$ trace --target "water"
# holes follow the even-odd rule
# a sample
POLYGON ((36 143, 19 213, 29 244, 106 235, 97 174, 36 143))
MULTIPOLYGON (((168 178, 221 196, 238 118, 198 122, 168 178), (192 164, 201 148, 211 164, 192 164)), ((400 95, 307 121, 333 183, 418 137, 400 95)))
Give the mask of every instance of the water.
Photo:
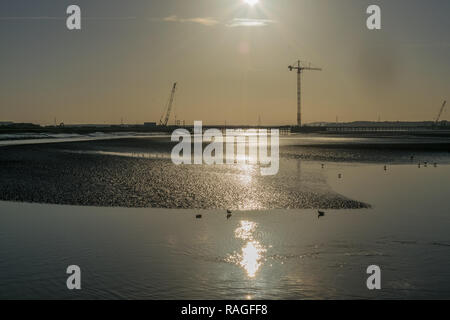
POLYGON ((167 137, 169 135, 162 133, 145 133, 123 132, 114 132, 110 133, 96 132, 95 133, 85 134, 61 134, 57 133, 53 134, 47 133, 18 133, 0 134, 0 146, 28 145, 35 144, 61 143, 66 142, 78 142, 87 141, 120 139, 129 138, 167 137))
MULTIPOLYGON (((259 208, 259 197, 249 196, 242 205, 248 210, 235 211, 229 220, 224 209, 176 209, 69 206, 28 203, 0 202, 0 298, 24 298, 41 299, 54 298, 77 299, 83 298, 204 299, 325 299, 359 298, 412 299, 450 298, 450 213, 449 187, 450 165, 443 163, 433 167, 433 162, 446 154, 426 152, 424 156, 430 163, 425 167, 408 161, 388 164, 367 162, 328 162, 306 161, 289 157, 283 158, 283 178, 289 175, 310 190, 325 189, 347 199, 369 204, 371 208, 357 209, 326 209, 326 216, 319 219, 316 209, 259 208), (80 265, 82 272, 82 290, 75 292, 66 289, 66 267, 73 264, 80 265), (382 273, 382 291, 369 291, 366 286, 366 267, 374 264, 380 266, 382 273), (202 219, 194 218, 201 211, 202 219)), ((236 184, 247 185, 251 171, 244 171, 236 184)), ((101 155, 113 162, 122 157, 101 155)))

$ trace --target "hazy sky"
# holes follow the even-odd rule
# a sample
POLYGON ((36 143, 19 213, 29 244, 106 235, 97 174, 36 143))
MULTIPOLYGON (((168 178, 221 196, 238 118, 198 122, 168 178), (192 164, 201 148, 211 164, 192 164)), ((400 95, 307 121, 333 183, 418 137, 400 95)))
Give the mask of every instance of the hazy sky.
MULTIPOLYGON (((443 99, 450 99, 450 0, 397 0, 393 1, 357 0, 261 0, 253 7, 240 0, 17 0, 0 0, 0 86, 0 121, 30 122, 50 124, 55 116, 60 123, 120 123, 122 117, 127 124, 160 120, 173 81, 178 81, 179 87, 175 101, 175 114, 188 123, 201 119, 206 123, 256 124, 260 115, 263 124, 296 124, 296 75, 288 71, 287 66, 300 58, 323 68, 323 72, 306 72, 303 77, 303 116, 305 122, 336 121, 371 120, 428 120, 435 119, 443 99), (66 27, 66 7, 71 4, 80 5, 82 12, 82 31, 68 31, 66 27), (369 31, 366 26, 368 4, 379 4, 382 9, 382 31, 369 31)), ((448 110, 442 118, 450 119, 448 110)))

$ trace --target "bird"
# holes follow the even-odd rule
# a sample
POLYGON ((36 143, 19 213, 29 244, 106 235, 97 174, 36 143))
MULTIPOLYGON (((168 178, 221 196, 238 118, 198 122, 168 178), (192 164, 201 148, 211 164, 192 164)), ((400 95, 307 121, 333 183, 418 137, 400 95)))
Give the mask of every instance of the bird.
POLYGON ((387 166, 385 165, 384 167, 384 171, 387 171, 387 166))
POLYGON ((318 210, 318 217, 320 220, 320 217, 324 217, 325 216, 325 212, 318 210))
POLYGON ((201 213, 200 215, 199 213, 197 216, 196 214, 196 219, 201 219, 202 217, 201 213))
POLYGON ((338 178, 341 179, 342 178, 342 174, 338 174, 338 178))
POLYGON ((322 170, 324 168, 324 164, 321 164, 322 170))
POLYGON ((227 210, 227 217, 226 215, 227 219, 230 219, 232 217, 232 213, 231 210, 227 210))

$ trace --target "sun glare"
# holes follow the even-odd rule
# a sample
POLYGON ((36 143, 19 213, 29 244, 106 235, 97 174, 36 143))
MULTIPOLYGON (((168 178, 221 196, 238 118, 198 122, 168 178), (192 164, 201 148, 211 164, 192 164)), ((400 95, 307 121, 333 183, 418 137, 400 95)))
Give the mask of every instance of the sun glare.
POLYGON ((252 6, 256 5, 259 1, 260 0, 244 0, 245 3, 251 6, 252 6))

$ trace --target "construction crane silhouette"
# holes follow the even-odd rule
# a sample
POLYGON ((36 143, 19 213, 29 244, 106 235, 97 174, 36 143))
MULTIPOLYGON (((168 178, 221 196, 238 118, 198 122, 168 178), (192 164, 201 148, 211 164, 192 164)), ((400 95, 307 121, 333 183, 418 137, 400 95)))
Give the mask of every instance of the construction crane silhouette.
POLYGON ((441 107, 435 122, 435 125, 438 125, 440 119, 444 111, 444 109, 446 105, 446 102, 448 101, 444 101, 442 107, 441 107))
POLYGON ((299 60, 295 64, 288 67, 290 71, 297 70, 297 126, 302 126, 301 107, 301 75, 304 70, 321 71, 323 70, 320 68, 311 67, 311 65, 309 62, 308 64, 299 60))
POLYGON ((167 126, 172 108, 176 90, 177 86, 177 82, 176 81, 173 85, 170 96, 165 108, 166 112, 165 115, 163 114, 160 120, 160 123, 158 123, 162 126, 167 126), (164 117, 164 121, 163 119, 164 117))

